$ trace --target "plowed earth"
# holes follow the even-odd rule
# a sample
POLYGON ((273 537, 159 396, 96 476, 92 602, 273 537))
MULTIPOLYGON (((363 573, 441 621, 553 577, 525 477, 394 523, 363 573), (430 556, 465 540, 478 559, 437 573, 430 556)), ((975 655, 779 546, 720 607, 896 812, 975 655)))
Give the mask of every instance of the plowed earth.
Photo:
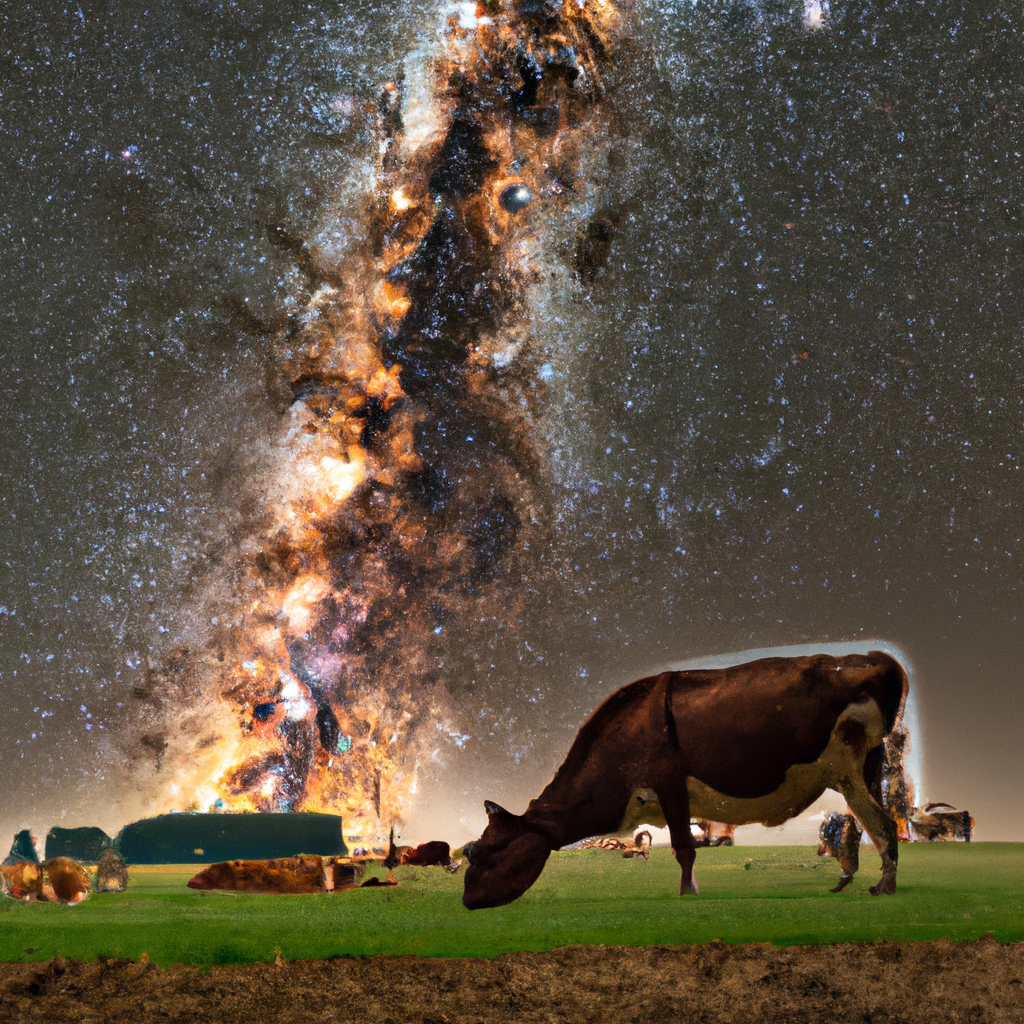
POLYGON ((948 941, 773 948, 769 946, 711 944, 681 947, 565 947, 551 952, 506 954, 489 960, 406 957, 348 958, 217 967, 205 972, 177 964, 165 970, 148 963, 119 961, 0 964, 0 1021, 183 1022, 351 1022, 355 1024, 496 1024, 500 1022, 755 1022, 759 1024, 959 1021, 1024 1022, 1024 943, 999 943, 987 937, 973 943, 954 944, 948 941))

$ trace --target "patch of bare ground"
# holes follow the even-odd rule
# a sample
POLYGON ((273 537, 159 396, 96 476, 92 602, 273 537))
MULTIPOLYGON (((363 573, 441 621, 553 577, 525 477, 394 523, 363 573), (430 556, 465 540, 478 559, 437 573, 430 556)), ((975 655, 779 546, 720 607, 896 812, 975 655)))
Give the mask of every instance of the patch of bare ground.
POLYGON ((500 1022, 727 1022, 769 1024, 860 1022, 1024 1022, 1024 943, 999 943, 987 936, 974 943, 933 942, 862 944, 783 948, 715 943, 682 947, 567 947, 544 953, 512 953, 489 960, 406 957, 351 958, 218 967, 205 972, 177 964, 165 970, 148 963, 120 961, 0 964, 0 1021, 181 1022, 351 1022, 357 1024, 493 1024, 500 1022))

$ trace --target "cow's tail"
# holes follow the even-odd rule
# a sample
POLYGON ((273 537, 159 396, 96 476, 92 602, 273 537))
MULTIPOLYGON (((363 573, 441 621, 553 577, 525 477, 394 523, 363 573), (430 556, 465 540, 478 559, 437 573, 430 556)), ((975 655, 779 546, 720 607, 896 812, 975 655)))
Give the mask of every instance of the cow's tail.
POLYGON ((909 680, 906 672, 901 663, 887 653, 880 651, 871 651, 867 656, 879 660, 884 671, 880 687, 880 705, 885 719, 886 735, 890 733, 900 720, 902 716, 909 690, 909 680))

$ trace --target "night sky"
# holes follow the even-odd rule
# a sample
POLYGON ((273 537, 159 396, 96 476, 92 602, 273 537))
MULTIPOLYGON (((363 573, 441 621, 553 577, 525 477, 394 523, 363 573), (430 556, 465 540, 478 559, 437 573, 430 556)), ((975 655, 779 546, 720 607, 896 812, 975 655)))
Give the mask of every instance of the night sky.
MULTIPOLYGON (((1024 17, 991 3, 834 3, 816 30, 787 4, 642 3, 637 42, 619 67, 609 161, 617 176, 602 213, 613 227, 610 257, 594 278, 547 289, 530 326, 545 348, 545 407, 536 424, 550 497, 547 540, 520 582, 524 611, 499 629, 452 622, 440 654, 466 722, 425 773, 411 825, 460 840, 481 829, 485 796, 519 812, 549 778, 586 714, 616 686, 672 663, 757 648, 879 640, 905 650, 914 667, 927 798, 971 810, 979 839, 1024 841, 1021 463, 1024 402, 1024 69, 1024 17)), ((1 829, 96 823, 112 832, 144 811, 165 783, 167 766, 128 767, 119 739, 144 712, 130 698, 147 661, 208 634, 210 595, 231 571, 230 549, 283 409, 267 343, 300 302, 302 272, 269 224, 344 258, 377 141, 361 112, 438 24, 429 5, 290 3, 111 3, 39 4, 0 14, 4 322, 0 354, 0 659, 1 829)), ((566 245, 553 238, 539 258, 555 272, 566 266, 566 245)))

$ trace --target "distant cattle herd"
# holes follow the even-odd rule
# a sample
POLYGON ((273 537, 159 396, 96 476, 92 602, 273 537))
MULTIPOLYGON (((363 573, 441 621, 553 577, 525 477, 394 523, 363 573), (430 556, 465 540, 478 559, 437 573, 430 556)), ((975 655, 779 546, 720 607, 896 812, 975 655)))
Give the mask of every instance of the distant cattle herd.
MULTIPOLYGON (((196 874, 188 883, 189 888, 272 893, 327 893, 381 883, 377 878, 360 884, 366 861, 388 862, 388 851, 383 848, 358 850, 355 858, 300 856, 263 860, 237 860, 214 864, 196 874)), ((95 859, 95 864, 84 864, 63 855, 40 861, 28 829, 16 834, 9 855, 2 861, 2 893, 17 900, 77 904, 93 892, 123 892, 128 886, 128 866, 116 850, 107 846, 95 859)), ((910 841, 971 841, 975 820, 967 813, 938 802, 911 811, 908 817, 910 841)), ((843 872, 835 892, 846 886, 857 868, 862 831, 854 815, 832 812, 821 822, 818 855, 835 857, 843 872)), ((395 848, 395 865, 441 866, 456 872, 463 861, 452 859, 448 843, 436 842, 395 848)), ((574 849, 601 849, 618 852, 625 858, 649 859, 652 833, 641 828, 632 839, 615 836, 595 837, 574 845, 574 849)), ((733 845, 735 827, 704 820, 693 820, 696 845, 733 845)))

